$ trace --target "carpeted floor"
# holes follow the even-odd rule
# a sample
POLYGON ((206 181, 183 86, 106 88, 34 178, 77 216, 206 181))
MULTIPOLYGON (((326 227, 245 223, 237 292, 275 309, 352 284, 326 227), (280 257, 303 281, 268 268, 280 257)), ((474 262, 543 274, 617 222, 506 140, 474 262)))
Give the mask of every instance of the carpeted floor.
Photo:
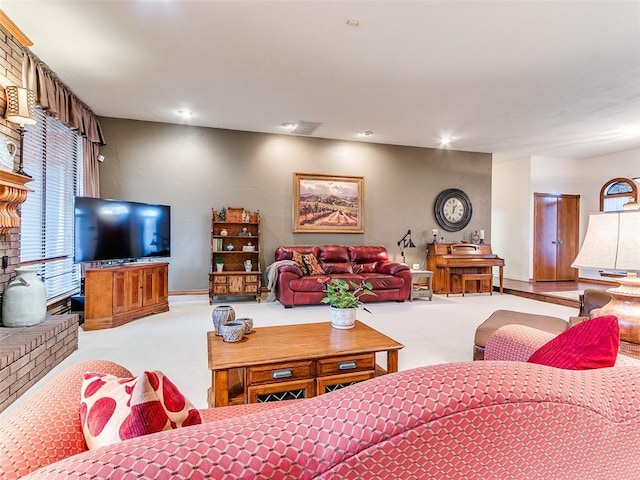
MULTIPOLYGON (((213 307, 209 305, 207 295, 170 297, 170 311, 136 320, 118 328, 79 333, 79 349, 25 394, 24 398, 63 368, 82 359, 107 359, 121 364, 137 375, 145 370, 162 370, 198 408, 207 407, 207 390, 210 386, 211 378, 207 365, 206 332, 212 329, 211 314, 213 307)), ((464 297, 435 295, 432 302, 425 299, 402 303, 384 302, 369 304, 372 315, 362 311, 357 314, 359 320, 404 344, 405 348, 399 352, 399 366, 401 370, 437 363, 467 361, 472 360, 472 347, 475 328, 497 309, 506 309, 556 316, 567 319, 576 313, 575 309, 510 295, 469 294, 464 297)), ((254 327, 299 323, 328 321, 328 309, 327 305, 298 307, 285 310, 279 303, 231 302, 238 316, 254 318, 254 327)), ((18 403, 20 399, 0 415, 7 413, 18 403)), ((384 354, 377 361, 384 366, 384 354)))

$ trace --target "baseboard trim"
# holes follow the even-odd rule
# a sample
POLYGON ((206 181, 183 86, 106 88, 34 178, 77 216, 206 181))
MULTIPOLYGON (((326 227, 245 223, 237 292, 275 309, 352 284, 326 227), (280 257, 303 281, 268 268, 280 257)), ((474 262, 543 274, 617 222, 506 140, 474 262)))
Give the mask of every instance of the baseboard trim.
POLYGON ((169 291, 169 295, 171 296, 176 295, 208 295, 208 290, 204 289, 199 289, 197 290, 187 290, 169 291))

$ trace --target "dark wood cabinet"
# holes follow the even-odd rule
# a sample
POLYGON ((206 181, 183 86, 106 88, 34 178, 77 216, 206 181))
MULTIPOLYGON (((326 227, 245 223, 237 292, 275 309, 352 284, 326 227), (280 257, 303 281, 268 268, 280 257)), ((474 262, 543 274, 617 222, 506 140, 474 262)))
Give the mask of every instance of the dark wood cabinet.
POLYGON ((534 224, 533 281, 576 281, 578 273, 577 269, 570 267, 579 250, 579 209, 580 195, 534 193, 534 224))
POLYGON ((84 330, 92 330, 116 327, 143 316, 169 310, 168 299, 168 263, 134 263, 129 265, 87 269, 85 273, 85 317, 84 330))

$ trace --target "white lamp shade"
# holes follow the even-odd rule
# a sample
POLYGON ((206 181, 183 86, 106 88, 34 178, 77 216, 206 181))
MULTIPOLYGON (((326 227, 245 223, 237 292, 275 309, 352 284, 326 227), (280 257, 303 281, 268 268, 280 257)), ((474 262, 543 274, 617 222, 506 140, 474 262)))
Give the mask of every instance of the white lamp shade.
POLYGON ((31 90, 25 88, 14 86, 7 86, 5 89, 7 104, 5 114, 5 119, 20 126, 29 125, 37 124, 37 118, 35 112, 35 93, 31 90))
POLYGON ((590 215, 587 231, 582 247, 572 266, 577 268, 611 269, 630 270, 635 271, 640 270, 640 211, 621 211, 623 212, 600 213, 590 215))

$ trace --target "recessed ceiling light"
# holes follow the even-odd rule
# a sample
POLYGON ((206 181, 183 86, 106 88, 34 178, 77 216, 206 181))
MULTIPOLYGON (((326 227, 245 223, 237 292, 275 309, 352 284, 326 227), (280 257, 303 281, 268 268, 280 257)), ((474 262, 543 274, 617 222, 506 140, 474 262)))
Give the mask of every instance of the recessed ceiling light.
POLYGON ((282 123, 281 126, 283 128, 287 128, 287 129, 295 127, 295 124, 290 122, 284 122, 286 123, 282 123))
POLYGON ((367 130, 367 131, 360 132, 359 135, 362 136, 369 136, 373 135, 374 132, 370 131, 367 130))
POLYGON ((449 146, 452 140, 452 137, 447 135, 443 135, 440 140, 441 146, 449 146))
POLYGON ((194 115, 193 114, 192 112, 180 110, 180 111, 177 112, 179 116, 180 116, 183 118, 190 118, 194 115))
POLYGON ((354 28, 359 26, 359 21, 354 19, 349 19, 346 21, 346 25, 354 28))

